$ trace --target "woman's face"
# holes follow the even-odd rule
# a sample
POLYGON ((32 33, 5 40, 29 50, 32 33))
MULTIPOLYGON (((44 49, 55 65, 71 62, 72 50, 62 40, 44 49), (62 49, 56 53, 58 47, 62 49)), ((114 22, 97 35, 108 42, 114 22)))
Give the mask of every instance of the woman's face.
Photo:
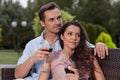
POLYGON ((75 49, 78 45, 80 41, 80 28, 79 27, 74 25, 71 25, 67 27, 63 35, 61 35, 61 39, 62 39, 64 44, 64 48, 75 49))

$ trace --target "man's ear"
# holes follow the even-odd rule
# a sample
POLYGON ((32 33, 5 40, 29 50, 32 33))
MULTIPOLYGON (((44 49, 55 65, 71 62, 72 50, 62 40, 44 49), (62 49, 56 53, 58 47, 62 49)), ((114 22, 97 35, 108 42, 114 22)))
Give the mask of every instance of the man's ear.
POLYGON ((60 37, 62 41, 63 39, 63 35, 61 33, 60 37))
POLYGON ((43 28, 45 25, 44 20, 43 22, 41 19, 40 23, 42 26, 43 28))

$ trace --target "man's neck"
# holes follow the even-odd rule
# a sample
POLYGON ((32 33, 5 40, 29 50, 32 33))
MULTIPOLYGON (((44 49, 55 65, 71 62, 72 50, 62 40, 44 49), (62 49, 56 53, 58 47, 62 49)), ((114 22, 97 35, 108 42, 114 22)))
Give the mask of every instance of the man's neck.
POLYGON ((44 32, 46 33, 43 35, 45 40, 46 40, 50 43, 48 44, 53 44, 54 40, 58 37, 57 36, 56 34, 48 33, 44 32))

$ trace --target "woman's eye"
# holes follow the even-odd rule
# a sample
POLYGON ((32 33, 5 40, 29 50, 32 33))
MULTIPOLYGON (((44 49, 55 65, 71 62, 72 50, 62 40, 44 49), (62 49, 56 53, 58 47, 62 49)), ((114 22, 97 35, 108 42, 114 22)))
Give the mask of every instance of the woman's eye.
POLYGON ((68 33, 69 36, 73 34, 72 33, 68 33))
POLYGON ((77 37, 80 37, 80 34, 77 34, 77 37))

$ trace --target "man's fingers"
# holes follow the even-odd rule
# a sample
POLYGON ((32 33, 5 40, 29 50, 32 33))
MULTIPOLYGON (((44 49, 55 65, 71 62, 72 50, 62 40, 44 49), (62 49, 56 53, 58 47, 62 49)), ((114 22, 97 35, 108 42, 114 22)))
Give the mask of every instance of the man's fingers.
POLYGON ((104 59, 107 54, 108 56, 108 49, 106 45, 102 43, 97 43, 94 49, 94 55, 98 55, 98 57, 101 57, 99 58, 104 59))
POLYGON ((107 46, 105 46, 106 55, 108 56, 109 55, 107 46))

